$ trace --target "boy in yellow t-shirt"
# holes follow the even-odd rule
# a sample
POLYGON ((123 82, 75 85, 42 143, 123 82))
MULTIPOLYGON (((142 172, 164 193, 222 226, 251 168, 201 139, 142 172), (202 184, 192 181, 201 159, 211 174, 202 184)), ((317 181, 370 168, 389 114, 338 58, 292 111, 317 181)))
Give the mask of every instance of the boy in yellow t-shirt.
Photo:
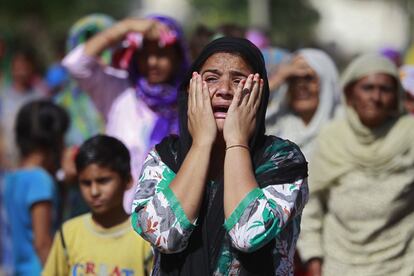
POLYGON ((123 193, 132 183, 130 171, 130 156, 126 147, 117 139, 104 135, 97 135, 87 140, 80 148, 75 160, 80 188, 83 197, 91 209, 91 213, 86 214, 67 221, 55 236, 52 248, 43 271, 43 276, 70 275, 105 275, 134 276, 145 275, 149 273, 152 256, 150 245, 139 236, 135 234, 131 226, 129 216, 123 209, 123 193))

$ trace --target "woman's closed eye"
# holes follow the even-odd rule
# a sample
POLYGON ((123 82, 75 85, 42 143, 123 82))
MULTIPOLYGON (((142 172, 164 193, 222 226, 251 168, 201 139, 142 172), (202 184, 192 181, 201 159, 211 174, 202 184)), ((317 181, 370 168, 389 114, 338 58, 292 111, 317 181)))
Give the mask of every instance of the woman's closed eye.
POLYGON ((204 80, 208 83, 212 83, 217 81, 218 79, 218 77, 214 76, 206 76, 204 80))
POLYGON ((234 79, 233 82, 236 84, 238 84, 244 79, 240 78, 236 78, 238 79, 234 79))

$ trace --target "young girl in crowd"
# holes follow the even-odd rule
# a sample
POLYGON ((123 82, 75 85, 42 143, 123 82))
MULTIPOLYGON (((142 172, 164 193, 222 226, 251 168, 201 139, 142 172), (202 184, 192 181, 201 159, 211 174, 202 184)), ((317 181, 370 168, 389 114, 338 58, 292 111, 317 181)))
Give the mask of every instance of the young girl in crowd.
MULTIPOLYGON (((167 134, 178 132, 177 98, 177 86, 182 81, 183 75, 188 66, 187 50, 183 41, 183 34, 181 29, 175 21, 167 17, 155 16, 144 19, 135 19, 129 18, 121 21, 110 28, 96 35, 70 52, 63 61, 63 65, 68 69, 70 73, 79 83, 80 87, 90 94, 98 109, 103 113, 106 120, 106 133, 120 139, 130 149, 133 179, 136 179, 145 157, 149 150, 167 134), (125 51, 121 54, 116 55, 119 61, 116 66, 127 70, 128 74, 123 74, 111 67, 103 66, 99 59, 102 52, 112 46, 117 46, 121 41, 125 51)), ((129 212, 133 190, 131 190, 125 201, 125 207, 129 212)))
POLYGON ((129 215, 125 211, 122 204, 124 191, 132 184, 130 165, 130 156, 127 148, 117 139, 103 135, 97 135, 87 140, 80 148, 75 160, 79 184, 82 195, 90 208, 92 212, 72 219, 66 222, 56 235, 54 240, 52 249, 43 272, 44 276, 72 275, 148 275, 152 259, 151 246, 140 237, 135 234, 130 225, 129 215))
POLYGON ((291 275, 293 271, 293 257, 300 230, 299 226, 302 210, 307 200, 307 165, 304 157, 297 146, 291 142, 272 136, 265 136, 264 122, 269 92, 265 64, 259 49, 246 39, 224 37, 213 41, 206 46, 195 61, 180 90, 179 108, 180 120, 180 135, 167 137, 149 154, 144 164, 134 201, 133 226, 136 231, 152 244, 155 251, 154 275, 291 275))
POLYGON ((2 200, 6 209, 8 226, 11 234, 14 271, 16 275, 40 275, 41 269, 47 258, 52 241, 53 219, 56 212, 56 191, 53 176, 60 164, 60 159, 64 144, 64 136, 69 124, 68 116, 64 110, 51 102, 47 101, 33 101, 22 107, 17 116, 15 129, 17 145, 21 155, 21 163, 17 170, 6 173, 4 180, 4 191, 2 200))

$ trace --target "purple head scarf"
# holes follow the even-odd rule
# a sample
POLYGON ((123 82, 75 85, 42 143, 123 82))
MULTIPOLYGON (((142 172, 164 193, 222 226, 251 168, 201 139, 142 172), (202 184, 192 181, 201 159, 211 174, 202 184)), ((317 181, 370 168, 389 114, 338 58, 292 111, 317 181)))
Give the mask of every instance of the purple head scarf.
MULTIPOLYGON (((158 116, 150 140, 150 146, 157 144, 166 136, 171 133, 178 134, 178 111, 177 107, 178 91, 178 87, 184 79, 184 75, 189 67, 189 62, 187 46, 184 40, 184 35, 182 30, 178 23, 173 19, 165 16, 154 15, 147 17, 156 20, 168 26, 171 32, 166 36, 160 37, 160 44, 168 45, 177 44, 181 56, 180 63, 174 74, 169 82, 157 84, 150 84, 144 76, 140 74, 134 58, 130 58, 128 62, 128 70, 131 82, 135 84, 137 97, 144 101, 158 116)), ((135 40, 139 43, 133 42, 129 44, 136 50, 142 44, 142 37, 135 40)))

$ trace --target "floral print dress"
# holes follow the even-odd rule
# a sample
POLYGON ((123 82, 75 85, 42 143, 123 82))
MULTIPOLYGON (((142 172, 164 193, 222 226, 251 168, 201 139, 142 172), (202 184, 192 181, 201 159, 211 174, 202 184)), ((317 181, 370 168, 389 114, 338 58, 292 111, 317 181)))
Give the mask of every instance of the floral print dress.
MULTIPOLYGON (((225 240, 213 275, 238 275, 241 267, 234 250, 245 252, 253 252, 274 239, 275 245, 273 252, 275 263, 275 275, 293 275, 293 261, 297 239, 299 235, 302 210, 308 199, 307 177, 297 179, 292 183, 269 185, 263 189, 257 188, 248 193, 225 222, 223 226, 226 230, 225 240)), ((160 263, 159 253, 175 253, 183 251, 186 247, 192 232, 197 226, 197 220, 189 221, 169 185, 176 175, 161 159, 155 148, 149 154, 145 161, 141 174, 133 203, 132 222, 134 230, 153 245, 155 257, 153 275, 158 275, 160 263)), ((256 168, 255 174, 259 174, 265 170, 273 170, 278 168, 280 164, 288 162, 306 162, 296 145, 286 140, 277 139, 266 150, 271 156, 265 164, 256 168)), ((210 182, 207 191, 213 193, 217 190, 214 182, 210 182)))

